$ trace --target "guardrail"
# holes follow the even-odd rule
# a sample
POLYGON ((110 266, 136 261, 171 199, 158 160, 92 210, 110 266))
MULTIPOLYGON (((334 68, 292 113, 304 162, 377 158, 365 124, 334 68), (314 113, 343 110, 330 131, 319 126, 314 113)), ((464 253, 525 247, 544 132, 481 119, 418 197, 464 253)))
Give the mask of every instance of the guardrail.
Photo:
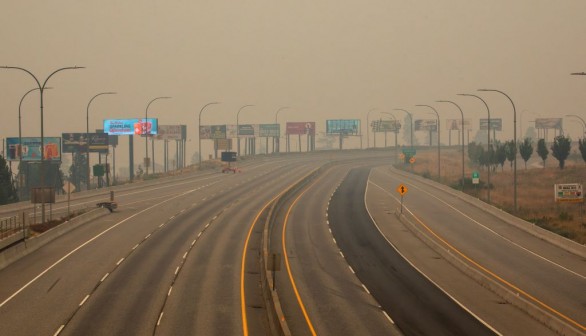
POLYGON ((26 238, 27 234, 25 216, 23 212, 21 216, 13 216, 5 218, 0 219, 0 250, 15 243, 26 238))

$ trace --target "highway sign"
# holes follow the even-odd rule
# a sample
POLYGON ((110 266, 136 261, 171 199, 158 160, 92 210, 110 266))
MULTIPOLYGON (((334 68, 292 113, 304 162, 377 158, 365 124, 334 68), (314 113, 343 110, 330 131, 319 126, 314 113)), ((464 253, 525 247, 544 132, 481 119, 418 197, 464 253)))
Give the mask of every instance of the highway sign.
POLYGON ((408 189, 405 185, 401 184, 397 187, 396 191, 402 196, 407 193, 408 189))
POLYGON ((414 156, 416 153, 416 149, 414 148, 402 148, 402 153, 407 156, 414 156))
POLYGON ((477 171, 473 171, 475 172, 472 172, 472 183, 475 184, 479 184, 479 173, 477 171))

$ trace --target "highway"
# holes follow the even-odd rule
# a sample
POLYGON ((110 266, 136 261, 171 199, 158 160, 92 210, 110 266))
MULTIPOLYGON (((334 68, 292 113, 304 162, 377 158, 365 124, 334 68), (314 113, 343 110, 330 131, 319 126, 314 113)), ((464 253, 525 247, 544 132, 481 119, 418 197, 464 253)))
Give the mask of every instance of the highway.
MULTIPOLYGON (((285 321, 292 335, 467 335, 516 334, 549 335, 555 333, 460 270, 437 249, 445 249, 479 273, 575 330, 585 325, 586 271, 583 259, 528 234, 449 191, 390 168, 389 152, 351 152, 299 154, 262 158, 241 163, 242 173, 199 172, 114 188, 120 210, 74 229, 0 271, 0 322, 6 335, 269 335, 266 301, 262 298, 259 256, 262 231, 268 207, 280 196, 321 166, 320 172, 294 193, 286 194, 270 232, 270 250, 282 256, 281 270, 276 274, 276 288, 285 321), (408 187, 401 218, 396 186, 401 183, 408 187)), ((77 195, 75 202, 92 202, 109 194, 103 191, 77 195)), ((14 206, 0 209, 1 214, 16 210, 14 206)))

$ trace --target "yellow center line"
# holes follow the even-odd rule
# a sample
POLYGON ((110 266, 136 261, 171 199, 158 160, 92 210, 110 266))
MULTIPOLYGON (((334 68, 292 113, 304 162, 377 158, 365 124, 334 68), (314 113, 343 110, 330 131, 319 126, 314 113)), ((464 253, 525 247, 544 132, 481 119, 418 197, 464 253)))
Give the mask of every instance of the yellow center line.
POLYGON ((269 205, 284 194, 294 186, 308 176, 313 173, 313 171, 308 174, 290 185, 269 201, 267 202, 257 214, 250 227, 246 237, 243 249, 241 263, 240 286, 241 306, 241 310, 243 333, 244 336, 248 336, 249 334, 247 318, 246 309, 245 282, 244 276, 245 274, 245 265, 247 254, 247 250, 248 246, 253 230, 261 215, 269 205))
POLYGON ((290 214, 292 210, 301 197, 317 183, 322 177, 320 177, 304 190, 293 202, 289 208, 286 214, 284 221, 282 233, 282 244, 285 263, 287 271, 294 293, 296 297, 301 310, 309 328, 312 335, 317 335, 312 323, 308 315, 304 304, 300 296, 294 279, 292 273, 287 252, 286 243, 286 229, 290 214))
MULTIPOLYGON (((506 280, 466 255, 434 231, 415 215, 404 205, 403 206, 424 229, 441 242, 448 248, 476 267, 507 286, 522 294, 540 306, 582 330, 586 330, 586 326, 585 326, 556 310, 520 288, 506 280)), ((399 201, 384 189, 373 182, 372 183, 387 193, 397 201, 399 201)))

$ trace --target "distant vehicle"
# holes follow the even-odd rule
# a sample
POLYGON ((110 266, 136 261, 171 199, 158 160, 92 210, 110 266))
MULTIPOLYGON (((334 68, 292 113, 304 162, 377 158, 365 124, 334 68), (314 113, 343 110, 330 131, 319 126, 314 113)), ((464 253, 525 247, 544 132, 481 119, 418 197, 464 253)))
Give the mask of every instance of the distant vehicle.
POLYGON ((222 169, 222 173, 231 173, 229 172, 236 173, 240 173, 241 171, 240 169, 236 167, 232 167, 228 166, 229 167, 225 167, 222 169))
POLYGON ((97 206, 101 208, 106 208, 111 212, 113 212, 117 207, 117 203, 114 201, 107 201, 103 202, 97 203, 97 206))

